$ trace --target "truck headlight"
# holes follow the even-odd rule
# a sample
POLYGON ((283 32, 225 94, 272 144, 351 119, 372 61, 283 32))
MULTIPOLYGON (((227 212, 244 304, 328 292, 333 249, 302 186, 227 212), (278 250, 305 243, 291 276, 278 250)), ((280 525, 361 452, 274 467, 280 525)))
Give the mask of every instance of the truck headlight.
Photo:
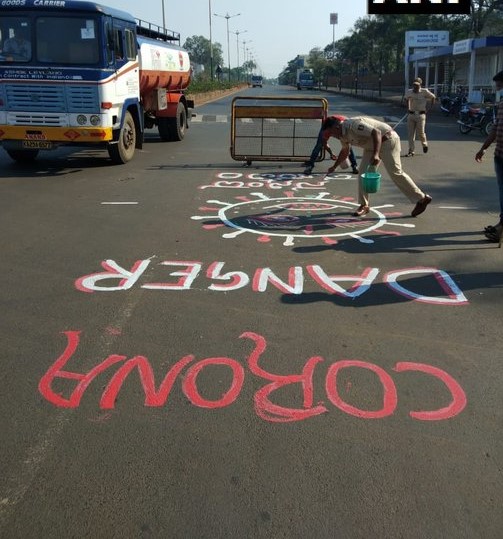
POLYGON ((87 122, 87 118, 86 116, 81 114, 77 116, 77 121, 79 125, 85 125, 87 122))
POLYGON ((90 123, 94 126, 100 125, 101 121, 100 120, 100 116, 96 115, 92 115, 90 118, 90 123))

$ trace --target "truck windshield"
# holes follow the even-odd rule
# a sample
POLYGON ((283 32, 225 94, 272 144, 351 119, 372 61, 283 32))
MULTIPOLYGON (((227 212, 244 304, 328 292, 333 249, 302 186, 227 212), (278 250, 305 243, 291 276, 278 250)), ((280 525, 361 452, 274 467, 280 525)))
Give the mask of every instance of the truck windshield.
POLYGON ((3 17, 0 23, 0 62, 17 62, 46 63, 62 65, 96 65, 100 59, 100 51, 97 19, 90 17, 67 17, 39 16, 33 19, 25 17, 3 17), (20 35, 23 39, 23 45, 20 40, 15 41, 20 35))

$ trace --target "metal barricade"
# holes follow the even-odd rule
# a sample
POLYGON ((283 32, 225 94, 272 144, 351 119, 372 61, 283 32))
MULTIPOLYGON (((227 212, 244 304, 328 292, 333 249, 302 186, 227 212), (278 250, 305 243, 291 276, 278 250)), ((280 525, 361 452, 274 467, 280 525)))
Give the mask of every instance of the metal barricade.
MULTIPOLYGON (((235 97, 232 102, 231 131, 231 156, 234 160, 245 161, 249 165, 253 161, 304 161, 308 160, 316 143, 322 123, 327 118, 328 102, 323 98, 241 97, 235 97)), ((325 159, 323 147, 317 160, 325 159)))

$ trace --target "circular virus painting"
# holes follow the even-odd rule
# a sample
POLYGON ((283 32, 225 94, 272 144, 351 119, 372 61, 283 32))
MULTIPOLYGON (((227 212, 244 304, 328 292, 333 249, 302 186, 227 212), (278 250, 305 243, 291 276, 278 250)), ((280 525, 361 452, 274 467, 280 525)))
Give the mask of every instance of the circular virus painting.
POLYGON ((246 233, 256 234, 259 242, 268 242, 275 238, 282 238, 284 246, 290 246, 300 239, 320 239, 327 244, 337 244, 342 238, 353 238, 363 243, 373 243, 374 240, 365 236, 371 233, 396 236, 401 234, 396 228, 413 228, 414 224, 390 222, 390 218, 401 217, 401 213, 391 211, 392 205, 373 206, 365 218, 354 217, 352 214, 359 205, 350 197, 337 197, 325 192, 310 196, 287 192, 284 197, 269 197, 261 193, 252 193, 248 196, 235 197, 235 202, 227 202, 216 200, 208 200, 207 204, 213 205, 200 208, 201 211, 208 212, 206 216, 192 216, 192 220, 202 220, 204 229, 226 228, 223 238, 230 239, 246 233))

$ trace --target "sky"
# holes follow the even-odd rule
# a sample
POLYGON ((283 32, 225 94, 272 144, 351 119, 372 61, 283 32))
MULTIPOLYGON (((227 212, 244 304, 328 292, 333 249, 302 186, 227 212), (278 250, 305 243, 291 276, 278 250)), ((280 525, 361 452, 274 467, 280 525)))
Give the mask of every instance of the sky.
POLYGON ((181 46, 188 37, 201 35, 210 39, 210 10, 220 16, 211 16, 211 38, 213 43, 217 42, 221 44, 225 63, 227 68, 229 50, 231 68, 237 67, 239 53, 239 64, 243 63, 244 55, 253 57, 259 71, 266 77, 276 77, 296 55, 307 55, 311 49, 318 47, 323 48, 332 41, 335 29, 335 40, 347 36, 358 19, 366 16, 367 0, 175 0, 95 0, 99 3, 126 11, 135 17, 163 26, 163 4, 165 27, 181 34, 181 46), (338 13, 338 24, 334 25, 330 23, 330 13, 338 13), (227 45, 227 21, 229 26, 229 49, 227 45), (224 18, 228 14, 230 19, 224 18))

